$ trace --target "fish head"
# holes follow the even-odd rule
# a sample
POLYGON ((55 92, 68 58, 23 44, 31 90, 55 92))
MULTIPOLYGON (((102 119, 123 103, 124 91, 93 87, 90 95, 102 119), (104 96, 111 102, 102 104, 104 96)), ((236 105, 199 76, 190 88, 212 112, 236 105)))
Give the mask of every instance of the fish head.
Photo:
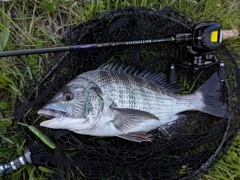
POLYGON ((49 128, 58 129, 67 129, 71 131, 78 132, 82 130, 86 130, 92 128, 96 123, 99 119, 103 108, 103 101, 97 89, 90 86, 85 86, 80 87, 74 86, 65 86, 44 106, 37 113, 51 119, 43 122, 39 125, 49 128))

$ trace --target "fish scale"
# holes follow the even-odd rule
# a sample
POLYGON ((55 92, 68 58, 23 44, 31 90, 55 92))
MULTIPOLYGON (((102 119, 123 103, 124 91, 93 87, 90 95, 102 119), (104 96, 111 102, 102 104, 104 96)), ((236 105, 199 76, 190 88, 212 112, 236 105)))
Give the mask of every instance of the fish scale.
POLYGON ((114 71, 110 71, 98 70, 98 72, 95 71, 94 74, 90 73, 86 78, 92 81, 101 88, 103 94, 107 94, 114 103, 118 108, 124 108, 135 109, 149 112, 157 116, 161 120, 162 124, 176 119, 178 117, 174 116, 179 112, 190 110, 196 110, 196 106, 201 103, 200 99, 195 95, 189 95, 186 97, 182 95, 177 94, 177 95, 170 93, 161 87, 150 81, 137 77, 132 76, 132 77, 122 73, 117 73, 114 71), (175 104, 179 104, 174 109, 172 108, 175 104), (130 97, 134 94, 134 98, 130 97))

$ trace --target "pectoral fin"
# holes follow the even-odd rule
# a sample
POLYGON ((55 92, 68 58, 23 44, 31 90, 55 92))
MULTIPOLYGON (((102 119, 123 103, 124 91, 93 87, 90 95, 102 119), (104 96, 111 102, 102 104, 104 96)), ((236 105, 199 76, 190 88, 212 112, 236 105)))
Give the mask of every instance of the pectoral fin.
POLYGON ((145 134, 148 132, 140 131, 138 132, 134 132, 126 134, 119 134, 116 136, 127 140, 138 142, 149 141, 153 140, 152 139, 151 137, 153 136, 150 134, 145 134))
POLYGON ((145 127, 147 128, 151 122, 155 121, 159 121, 158 117, 150 113, 143 111, 139 110, 122 108, 123 109, 117 108, 112 108, 112 112, 114 113, 114 118, 112 122, 115 127, 121 132, 130 132, 141 131, 145 131, 145 127))

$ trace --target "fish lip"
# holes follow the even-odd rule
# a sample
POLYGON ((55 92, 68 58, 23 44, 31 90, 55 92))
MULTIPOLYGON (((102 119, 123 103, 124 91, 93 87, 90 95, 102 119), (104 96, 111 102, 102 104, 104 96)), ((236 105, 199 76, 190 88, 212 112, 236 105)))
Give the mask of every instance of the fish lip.
POLYGON ((64 112, 52 109, 41 109, 37 112, 38 114, 39 115, 40 115, 50 119, 58 118, 64 115, 65 114, 67 113, 65 112, 64 112))

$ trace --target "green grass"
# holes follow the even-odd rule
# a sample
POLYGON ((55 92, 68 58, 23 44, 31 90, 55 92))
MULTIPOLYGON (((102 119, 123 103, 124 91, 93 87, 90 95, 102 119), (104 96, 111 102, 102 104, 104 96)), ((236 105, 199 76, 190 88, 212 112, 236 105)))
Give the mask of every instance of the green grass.
MULTIPOLYGON (((80 23, 86 21, 92 17, 94 13, 125 6, 150 6, 163 7, 166 5, 173 7, 192 17, 196 22, 207 21, 217 21, 223 24, 223 29, 236 29, 240 30, 240 1, 238 0, 179 0, 173 4, 170 0, 101 0, 90 0, 86 1, 64 0, 16 0, 5 2, 0 1, 0 50, 15 50, 37 48, 56 46, 60 45, 60 39, 64 33, 68 30, 71 25, 80 23)), ((0 148, 0 162, 8 162, 14 158, 18 157, 26 149, 25 140, 14 121, 14 103, 17 96, 22 90, 24 86, 32 77, 35 72, 41 70, 41 62, 47 58, 47 54, 41 55, 33 55, 17 57, 0 58, 0 115, 0 135, 1 139, 0 148)), ((213 167, 208 175, 205 175, 203 179, 229 179, 236 180, 240 179, 240 136, 237 137, 226 156, 213 167)), ((31 179, 44 179, 44 173, 40 171, 36 171, 36 167, 28 165, 16 172, 8 176, 8 179, 26 179, 27 176, 31 179)), ((231 40, 230 43, 240 51, 240 40, 231 40)))

